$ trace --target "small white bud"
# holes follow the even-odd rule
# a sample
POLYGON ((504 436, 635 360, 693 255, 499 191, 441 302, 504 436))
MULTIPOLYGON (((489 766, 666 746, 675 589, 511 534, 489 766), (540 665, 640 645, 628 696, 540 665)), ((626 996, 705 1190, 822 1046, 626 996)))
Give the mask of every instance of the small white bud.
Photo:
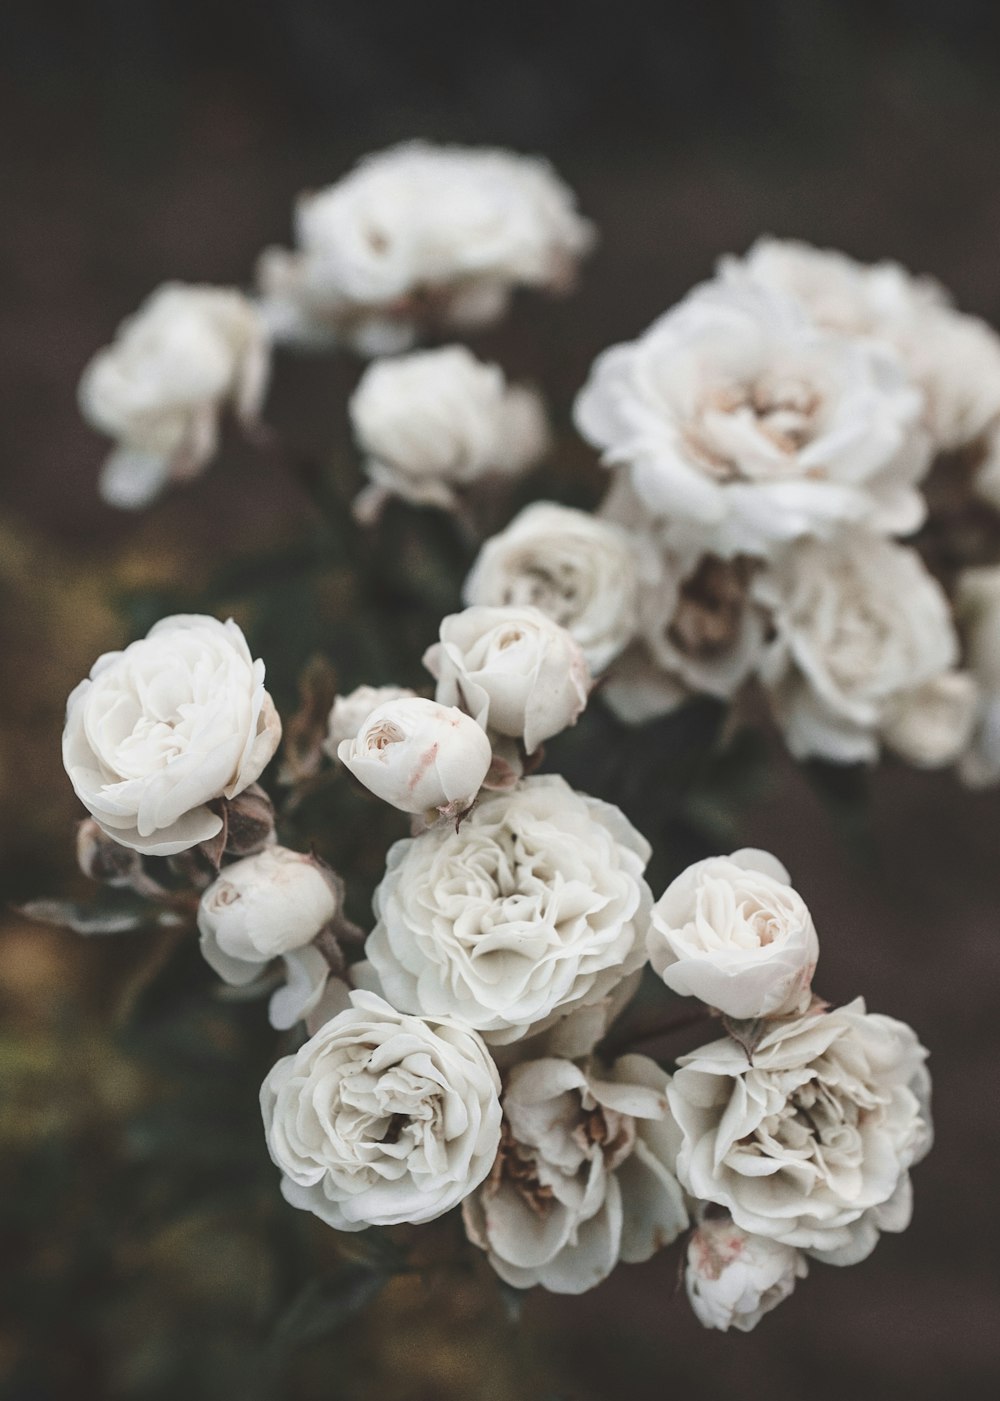
POLYGON ((761 1319, 792 1293, 797 1279, 804 1278, 808 1271, 806 1259, 799 1250, 772 1239, 748 1234, 728 1219, 710 1220, 704 1221, 692 1237, 688 1246, 685 1282, 689 1300, 698 1319, 705 1327, 726 1331, 731 1327, 743 1332, 750 1332, 761 1319))

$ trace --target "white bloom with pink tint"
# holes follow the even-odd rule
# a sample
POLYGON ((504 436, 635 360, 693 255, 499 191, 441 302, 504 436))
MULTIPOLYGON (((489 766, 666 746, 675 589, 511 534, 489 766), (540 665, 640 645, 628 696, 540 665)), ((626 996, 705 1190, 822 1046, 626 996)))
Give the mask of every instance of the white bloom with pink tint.
POLYGON ((707 1328, 748 1332, 792 1293, 798 1280, 806 1277, 809 1263, 801 1251, 764 1236, 750 1235, 728 1219, 706 1218, 694 1233, 688 1245, 685 1278, 687 1295, 698 1320, 707 1328))

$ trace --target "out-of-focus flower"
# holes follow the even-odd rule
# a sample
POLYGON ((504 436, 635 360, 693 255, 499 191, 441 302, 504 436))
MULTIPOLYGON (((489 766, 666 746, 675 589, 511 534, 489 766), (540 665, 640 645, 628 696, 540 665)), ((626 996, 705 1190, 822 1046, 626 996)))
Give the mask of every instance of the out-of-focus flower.
POLYGON ((304 345, 346 344, 363 354, 391 354, 409 347, 423 329, 474 328, 496 321, 505 311, 513 288, 527 286, 558 292, 572 284, 577 263, 594 241, 591 225, 576 212, 574 196, 546 162, 502 150, 473 149, 411 141, 370 156, 334 185, 300 197, 295 213, 296 251, 270 248, 261 257, 258 273, 265 315, 277 338, 304 345))
POLYGON ((197 477, 216 452, 221 414, 228 405, 244 423, 255 424, 265 391, 269 372, 269 345, 263 323, 251 302, 237 290, 169 283, 158 288, 135 313, 121 324, 111 345, 98 352, 86 367, 78 389, 81 409, 88 422, 117 441, 117 447, 104 464, 99 491, 108 503, 123 509, 139 509, 149 504, 169 482, 197 477))
POLYGON ((724 1331, 734 1328, 742 1332, 752 1331, 763 1317, 791 1295, 798 1280, 807 1277, 808 1261, 799 1250, 767 1237, 750 1235, 727 1219, 706 1218, 692 1236, 688 1246, 685 1279, 687 1293, 694 1312, 703 1326, 724 1331))
POLYGON ((340 741, 338 759, 373 793, 406 813, 424 814, 435 810, 454 816, 471 806, 491 765, 492 750, 484 730, 462 709, 415 696, 386 701, 371 713, 354 739, 340 741))
POLYGON ((298 1052, 277 1062, 261 1088, 261 1105, 269 1153, 282 1172, 282 1192, 289 1204, 312 1212, 338 1230, 356 1231, 368 1226, 427 1222, 446 1213, 479 1185, 492 1168, 500 1143, 499 1074, 478 1034, 456 1023, 403 1015, 371 993, 353 992, 350 1007, 326 1022, 298 1052))
POLYGON ((543 742, 573 724, 585 708, 590 688, 590 675, 581 648, 569 632, 535 607, 473 607, 443 619, 438 642, 428 649, 423 661, 437 682, 436 698, 443 704, 461 706, 485 729, 522 741, 529 755, 543 742))
POLYGON ((211 804, 237 796, 257 780, 278 746, 281 724, 264 684, 264 663, 252 658, 242 631, 232 620, 223 623, 210 616, 177 615, 160 620, 147 635, 120 652, 104 654, 68 698, 62 761, 78 796, 108 836, 147 855, 175 854, 219 835, 223 820, 211 804))
POLYGON ((687 1210, 673 1168, 679 1138, 665 1098, 669 1077, 646 1057, 629 1054, 608 1069, 550 1057, 520 1064, 511 1071, 503 1098, 504 1126, 499 1155, 487 1180, 462 1206, 468 1236, 489 1254, 490 1263, 503 1280, 519 1289, 539 1284, 556 1293, 579 1294, 603 1281, 619 1261, 642 1262, 675 1239, 687 1223, 687 1210))
POLYGON ((975 678, 968 671, 948 671, 934 677, 915 690, 903 694, 889 703, 883 720, 882 735, 887 745, 896 753, 918 768, 939 768, 955 763, 968 749, 975 725, 979 703, 979 689, 975 678))
POLYGON ((331 758, 336 759, 338 747, 342 741, 354 739, 372 712, 386 702, 416 696, 412 689, 394 686, 379 686, 361 685, 345 695, 336 695, 328 720, 328 733, 324 748, 331 758))
POLYGON ((610 992, 645 962, 644 944, 652 898, 643 877, 650 846, 615 807, 574 792, 560 777, 539 775, 525 780, 513 792, 484 797, 459 828, 438 827, 392 846, 374 904, 378 922, 365 948, 386 998, 396 1006, 428 1016, 451 1016, 482 1032, 487 1041, 501 1045, 547 1029, 573 1010, 604 1002, 610 992))
POLYGON ((653 908, 648 947, 653 968, 673 991, 699 999, 731 1017, 744 1020, 802 1013, 810 1003, 810 987, 819 952, 816 930, 806 905, 792 887, 787 871, 771 854, 746 848, 726 857, 714 857, 695 863, 674 880, 653 908))
POLYGON ((517 475, 535 464, 544 454, 549 442, 544 410, 537 393, 520 386, 509 386, 499 366, 480 362, 462 346, 451 346, 375 361, 364 373, 348 406, 356 441, 366 456, 365 469, 376 494, 398 496, 412 503, 450 509, 457 504, 457 492, 485 479, 517 475))
POLYGON ((731 1038, 713 1042, 681 1058, 669 1090, 670 1106, 684 1138, 677 1157, 678 1180, 694 1197, 725 1207, 743 1230, 797 1247, 828 1263, 844 1265, 863 1260, 874 1248, 881 1230, 900 1231, 909 1223, 912 1205, 909 1168, 925 1155, 931 1139, 926 1053, 910 1027, 889 1017, 868 1013, 861 998, 835 1011, 814 1011, 799 1019, 772 1022, 750 1055, 731 1038))

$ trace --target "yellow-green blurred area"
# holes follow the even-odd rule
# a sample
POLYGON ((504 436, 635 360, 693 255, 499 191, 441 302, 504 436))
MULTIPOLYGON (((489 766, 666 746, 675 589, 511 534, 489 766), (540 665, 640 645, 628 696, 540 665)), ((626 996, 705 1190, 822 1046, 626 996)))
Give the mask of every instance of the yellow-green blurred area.
MULTIPOLYGON (((812 783, 772 742, 748 748, 746 772, 701 767, 682 814, 672 798, 705 736, 703 711, 629 736, 594 710, 549 756, 580 786, 618 802, 654 842, 653 887, 709 845, 764 845, 785 861, 821 932, 820 992, 910 1020, 932 1052, 938 1144, 915 1175, 915 1222, 850 1271, 820 1267, 749 1337, 703 1333, 679 1293, 677 1252, 628 1268, 582 1299, 504 1296, 451 1222, 412 1237, 412 1272, 392 1273, 398 1241, 339 1238, 283 1202, 262 1142, 256 1093, 281 1048, 261 1003, 224 1001, 185 931, 86 938, 27 921, 14 906, 34 896, 86 896, 72 856, 78 809, 59 762, 64 699, 100 652, 126 644, 164 612, 198 606, 241 620, 286 718, 308 658, 324 654, 343 682, 415 682, 438 616, 456 606, 468 554, 446 521, 398 508, 371 537, 321 519, 293 475, 233 440, 205 478, 138 517, 115 515, 95 495, 103 444, 78 418, 74 390, 83 363, 152 287, 168 278, 244 284, 263 245, 287 241, 295 192, 331 181, 363 152, 409 136, 510 145, 550 155, 601 230, 602 242, 568 301, 518 300, 510 318, 473 347, 546 391, 558 428, 558 461, 525 491, 592 505, 601 474, 569 429, 569 405, 597 351, 636 332, 710 271, 716 256, 770 231, 935 273, 963 306, 1000 324, 1000 18, 986 0, 598 6, 355 5, 305 0, 97 0, 88 6, 13 2, 1 7, 4 315, 0 321, 0 876, 5 907, 0 934, 0 1393, 17 1401, 288 1397, 295 1401, 593 1401, 736 1395, 773 1398, 995 1396, 1000 1378, 1000 1200, 995 1188, 1000 1151, 1000 798, 887 764, 871 777, 867 818, 854 783, 812 783)), ((320 463, 344 500, 359 481, 344 410, 359 369, 349 358, 279 356, 266 415, 298 457, 320 463)), ((399 822, 351 787, 334 782, 300 811, 286 839, 313 842, 345 875, 359 921, 399 822)))

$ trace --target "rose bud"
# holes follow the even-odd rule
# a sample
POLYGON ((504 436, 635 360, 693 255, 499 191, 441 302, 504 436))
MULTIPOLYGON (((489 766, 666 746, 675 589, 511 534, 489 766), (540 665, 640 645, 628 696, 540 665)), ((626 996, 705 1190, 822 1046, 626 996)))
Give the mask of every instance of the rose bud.
POLYGON ((792 1293, 797 1280, 806 1277, 808 1270, 806 1258, 798 1249, 768 1238, 748 1234, 728 1219, 706 1219, 693 1235, 688 1246, 685 1282, 690 1303, 698 1319, 705 1327, 726 1331, 731 1327, 743 1332, 750 1332, 762 1318, 792 1293))
POLYGON ((791 1015, 805 1010, 810 1000, 810 986, 819 951, 815 927, 805 903, 792 888, 785 868, 766 852, 746 848, 726 857, 708 858, 687 868, 670 886, 653 908, 647 946, 652 966, 668 987, 680 994, 695 997, 733 1018, 746 1019, 791 1015))
POLYGON ((459 709, 419 697, 391 700, 371 712, 355 739, 340 742, 338 757, 371 792, 406 813, 420 814, 435 810, 450 815, 462 812, 473 804, 493 759, 490 743, 481 727, 459 709))
POLYGON ((257 783, 228 802, 225 851, 228 855, 243 857, 258 853, 275 841, 275 819, 273 805, 269 796, 257 783))
POLYGON ((142 871, 142 859, 138 852, 131 848, 122 846, 104 833, 94 819, 88 817, 78 825, 76 840, 76 853, 78 865, 83 874, 93 881, 113 887, 129 887, 142 871))
POLYGON ((328 717, 328 733, 324 748, 331 758, 336 759, 339 745, 343 740, 353 740, 374 710, 389 701, 414 697, 416 693, 412 689, 393 686, 380 686, 360 685, 349 693, 336 696, 328 717))

